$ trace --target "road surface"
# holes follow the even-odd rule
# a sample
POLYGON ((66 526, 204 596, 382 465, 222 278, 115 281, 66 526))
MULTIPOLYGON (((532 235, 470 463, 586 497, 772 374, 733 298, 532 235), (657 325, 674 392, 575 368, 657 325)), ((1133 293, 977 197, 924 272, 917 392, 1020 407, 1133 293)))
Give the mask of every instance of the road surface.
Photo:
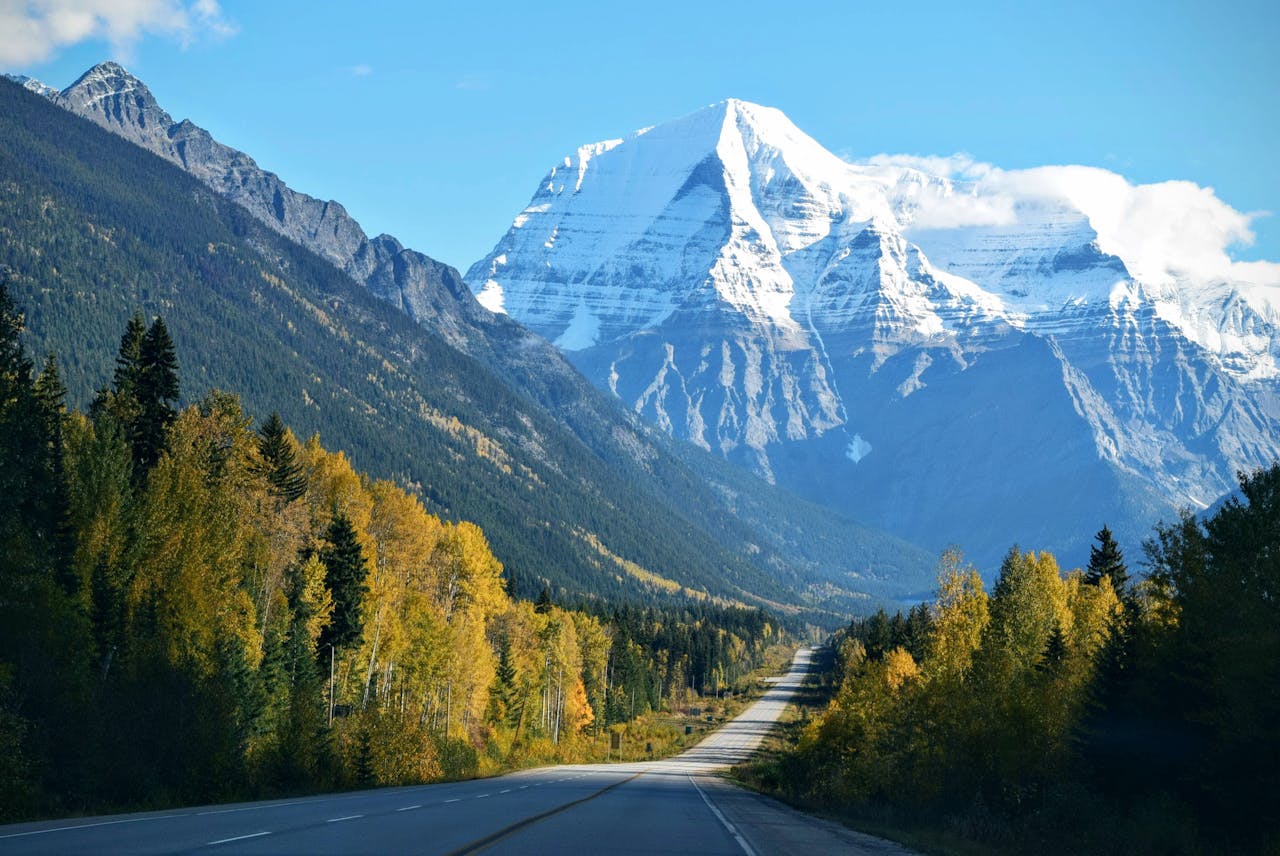
POLYGON ((68 853, 119 854, 393 854, 655 854, 690 853, 734 856, 781 853, 902 855, 910 852, 895 844, 856 833, 725 783, 714 774, 752 754, 800 685, 809 664, 809 650, 800 650, 787 676, 775 679, 763 698, 687 753, 667 760, 628 764, 560 766, 459 783, 385 789, 264 802, 188 808, 170 811, 28 823, 0 827, 0 854, 68 853))

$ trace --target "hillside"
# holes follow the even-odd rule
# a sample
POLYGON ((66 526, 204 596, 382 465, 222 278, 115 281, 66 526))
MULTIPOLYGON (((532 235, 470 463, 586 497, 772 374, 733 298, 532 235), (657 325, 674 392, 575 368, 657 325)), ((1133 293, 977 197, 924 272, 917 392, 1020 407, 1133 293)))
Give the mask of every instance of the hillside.
MULTIPOLYGON (((820 578, 812 570, 841 548, 819 544, 795 563, 779 550, 781 536, 763 537, 733 516, 731 504, 759 508, 729 476, 714 487, 654 444, 625 465, 611 464, 563 428, 557 419, 474 359, 447 344, 316 256, 283 238, 184 173, 6 81, 0 87, 4 148, 0 152, 0 260, 16 273, 11 289, 27 311, 32 350, 59 352, 73 401, 83 404, 109 368, 124 320, 136 308, 164 315, 173 334, 190 397, 214 386, 241 390, 251 414, 274 406, 301 435, 317 431, 374 474, 394 476, 420 493, 431 510, 451 519, 473 519, 485 527, 519 594, 534 594, 545 581, 571 592, 608 597, 651 597, 680 586, 724 597, 809 605, 832 594, 847 609, 863 599, 848 585, 832 592, 830 564, 820 578), (638 468, 661 475, 646 482, 631 477, 638 468), (682 514, 669 495, 700 513, 682 514)), ((887 539, 866 549, 872 560, 848 567, 878 593, 927 574, 925 557, 887 539)))

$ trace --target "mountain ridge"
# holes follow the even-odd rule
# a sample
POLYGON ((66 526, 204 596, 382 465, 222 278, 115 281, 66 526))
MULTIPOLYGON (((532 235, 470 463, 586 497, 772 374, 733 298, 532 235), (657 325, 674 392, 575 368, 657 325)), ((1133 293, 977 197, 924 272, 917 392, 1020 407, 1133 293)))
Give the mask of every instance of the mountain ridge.
MULTIPOLYGON (((517 395, 529 396, 529 407, 546 398, 559 403, 550 412, 596 455, 612 455, 613 448, 629 450, 624 462, 611 464, 615 479, 626 479, 678 499, 693 524, 717 535, 724 549, 758 551, 752 561, 792 580, 796 573, 813 574, 826 585, 837 581, 854 591, 873 591, 893 598, 925 589, 931 560, 915 548, 789 499, 763 494, 747 479, 710 459, 678 457, 679 447, 632 418, 602 417, 600 401, 608 404, 608 414, 618 409, 583 380, 545 343, 501 315, 486 329, 474 324, 461 328, 485 349, 506 354, 507 363, 487 369, 518 376, 523 371, 530 379, 517 395), (547 351, 564 370, 533 373, 533 366, 547 362, 547 351), (811 538, 798 538, 795 529, 815 529, 811 538)), ((489 314, 475 304, 453 271, 457 307, 472 306, 481 317, 489 314)), ((273 243, 253 239, 267 254, 280 253, 273 243)), ((421 326, 434 333, 434 325, 427 319, 421 326)))
MULTIPOLYGON (((1172 273, 1135 275, 1082 210, 1059 198, 1019 199, 1002 213, 963 211, 973 221, 961 228, 946 209, 987 203, 960 182, 899 164, 852 164, 839 159, 799 130, 779 111, 731 99, 605 144, 584 146, 552 168, 506 234, 465 276, 482 303, 505 311, 556 343, 587 376, 652 422, 813 499, 933 547, 978 541, 983 562, 993 562, 1014 540, 1064 551, 1069 561, 1083 561, 1089 536, 1105 520, 1115 520, 1132 543, 1181 504, 1203 507, 1232 486, 1235 469, 1264 466, 1280 453, 1280 295, 1247 282, 1185 280, 1172 273), (962 477, 987 486, 992 516, 1007 515, 1011 525, 972 533, 973 520, 944 501, 962 477), (991 411, 1015 413, 1029 402, 1055 418, 1054 426, 1020 415, 1022 433, 1040 442, 1008 436, 1001 476, 1023 484, 1009 497, 995 476, 1001 449, 978 450, 1006 432, 991 411), (1066 514, 1034 473, 1046 455, 1069 499, 1066 514), (959 449, 945 431, 960 430, 970 441, 959 449), (999 388, 1001 371, 1027 384, 999 388), (1039 366, 1031 376, 1015 360, 1039 366)), ((982 503, 983 493, 959 492, 966 502, 982 503)))

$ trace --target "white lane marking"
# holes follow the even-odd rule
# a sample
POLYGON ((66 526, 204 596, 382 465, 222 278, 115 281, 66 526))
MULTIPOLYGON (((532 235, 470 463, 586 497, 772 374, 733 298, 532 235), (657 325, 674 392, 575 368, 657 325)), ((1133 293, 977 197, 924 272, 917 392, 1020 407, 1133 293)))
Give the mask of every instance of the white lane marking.
POLYGON ((209 842, 204 846, 211 846, 264 836, 271 834, 269 830, 255 833, 231 837, 209 842))
POLYGON ((302 804, 307 801, 293 801, 295 802, 275 803, 267 805, 259 805, 230 809, 210 810, 198 812, 196 816, 215 815, 248 811, 297 805, 302 804))
POLYGON ((747 856, 758 856, 745 839, 712 802, 707 795, 700 787, 690 774, 688 778, 704 801, 717 818, 721 822, 734 838, 747 856))
POLYGON ((528 789, 529 785, 523 785, 519 787, 519 791, 520 790, 528 789))
POLYGON ((475 799, 486 798, 492 795, 487 793, 485 794, 478 795, 474 797, 475 799))
POLYGON ((450 798, 452 799, 448 799, 444 800, 444 803, 452 803, 460 801, 461 798, 450 798))
POLYGON ((501 794, 506 794, 511 792, 511 789, 505 789, 498 792, 501 794))
POLYGON ((55 832, 68 831, 105 826, 158 820, 190 816, 189 812, 179 814, 172 814, 150 817, 125 819, 59 827, 0 835, 0 839, 5 839, 37 835, 55 832))
POLYGON ((403 807, 396 809, 397 812, 401 812, 418 809, 422 807, 421 804, 403 807))
POLYGON ((326 820, 326 823, 333 823, 362 818, 365 815, 359 814, 346 816, 326 820))

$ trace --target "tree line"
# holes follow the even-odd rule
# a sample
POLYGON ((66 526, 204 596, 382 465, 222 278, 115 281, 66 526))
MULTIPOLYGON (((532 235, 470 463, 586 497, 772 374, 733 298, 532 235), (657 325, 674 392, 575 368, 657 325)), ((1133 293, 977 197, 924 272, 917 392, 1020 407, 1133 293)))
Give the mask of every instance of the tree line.
POLYGON ((275 413, 256 426, 234 394, 216 391, 181 409, 177 358, 164 321, 136 315, 126 324, 112 377, 84 413, 67 409, 57 360, 50 355, 38 372, 21 343, 23 316, 0 283, 0 628, 0 815, 9 819, 50 813, 242 798, 341 787, 419 783, 534 761, 579 758, 597 729, 670 704, 675 695, 660 688, 696 669, 690 693, 713 692, 738 670, 759 662, 778 629, 756 609, 704 608, 694 617, 674 608, 609 614, 511 598, 502 568, 477 525, 440 520, 404 487, 361 474, 343 452, 324 449, 317 436, 300 442, 275 413))
POLYGON ((1280 562, 1280 465, 1240 476, 1240 492, 1203 521, 1185 512, 1175 524, 1161 524, 1144 546, 1145 575, 1133 575, 1107 527, 1098 532, 1087 569, 1064 573, 1051 554, 1011 549, 991 590, 955 549, 942 556, 935 600, 889 618, 884 612, 854 622, 836 637, 835 694, 826 712, 806 725, 794 750, 775 771, 775 785, 795 798, 824 805, 858 819, 904 828, 922 827, 1015 852, 1274 852, 1280 841, 1280 562))

